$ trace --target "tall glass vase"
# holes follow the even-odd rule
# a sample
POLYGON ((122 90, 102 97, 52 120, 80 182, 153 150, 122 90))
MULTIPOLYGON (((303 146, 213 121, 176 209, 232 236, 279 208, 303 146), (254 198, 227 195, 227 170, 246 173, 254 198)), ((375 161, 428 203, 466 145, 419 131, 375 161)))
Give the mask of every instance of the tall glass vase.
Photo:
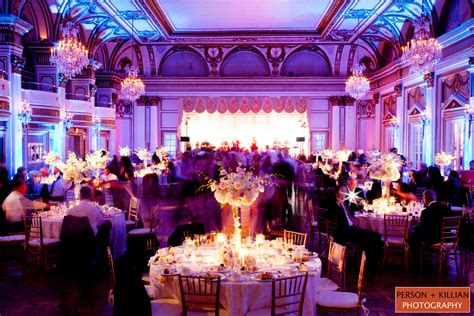
POLYGON ((81 187, 80 182, 74 182, 74 192, 75 200, 78 201, 79 201, 80 195, 80 189, 81 187))
POLYGON ((236 206, 233 206, 232 205, 234 230, 232 238, 234 245, 240 248, 241 240, 241 232, 240 213, 240 207, 236 206))

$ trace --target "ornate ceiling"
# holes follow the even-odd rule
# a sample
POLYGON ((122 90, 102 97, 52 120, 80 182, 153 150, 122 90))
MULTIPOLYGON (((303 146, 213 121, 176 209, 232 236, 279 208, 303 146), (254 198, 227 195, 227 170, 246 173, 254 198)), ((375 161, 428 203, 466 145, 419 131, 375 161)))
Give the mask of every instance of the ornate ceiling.
POLYGON ((121 69, 125 58, 131 59, 131 36, 141 45, 134 50, 141 74, 160 75, 159 69, 162 59, 178 48, 196 52, 209 62, 211 75, 220 61, 227 58, 228 53, 237 51, 242 48, 258 52, 275 70, 282 61, 276 61, 272 53, 276 49, 282 50, 281 59, 289 57, 292 52, 309 46, 313 51, 319 50, 321 54, 330 64, 332 75, 343 75, 348 74, 355 58, 369 58, 374 70, 384 66, 400 56, 401 48, 411 37, 411 22, 423 11, 433 14, 433 31, 439 35, 438 19, 443 19, 443 23, 454 27, 470 17, 452 18, 464 12, 472 14, 472 9, 468 10, 470 0, 254 0, 69 0, 6 0, 0 3, 2 12, 16 15, 34 26, 25 39, 28 42, 50 45, 58 40, 61 25, 67 20, 72 20, 81 26, 80 38, 87 45, 92 57, 100 62, 106 72, 121 69), (217 51, 218 55, 212 57, 211 51, 217 51))

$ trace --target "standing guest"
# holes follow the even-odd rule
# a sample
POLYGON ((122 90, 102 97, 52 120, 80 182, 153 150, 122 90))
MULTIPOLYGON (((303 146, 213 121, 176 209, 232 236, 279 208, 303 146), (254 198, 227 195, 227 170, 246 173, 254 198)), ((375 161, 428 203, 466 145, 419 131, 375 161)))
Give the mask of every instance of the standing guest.
POLYGON ((5 213, 6 220, 8 224, 8 230, 17 232, 23 230, 23 216, 27 215, 26 212, 28 210, 40 209, 48 207, 48 204, 36 201, 32 201, 28 199, 24 196, 27 191, 27 186, 26 181, 20 178, 14 179, 13 185, 13 190, 6 198, 3 202, 2 208, 5 213))
POLYGON ((120 172, 120 167, 119 162, 117 156, 118 155, 113 155, 113 157, 109 163, 108 165, 110 172, 116 175, 118 175, 120 172))
POLYGON ((26 181, 27 169, 24 167, 20 167, 17 169, 17 173, 13 176, 12 180, 12 184, 16 179, 21 179, 25 181, 26 181))
POLYGON ((423 201, 426 208, 421 213, 420 220, 420 224, 414 228, 414 229, 409 235, 409 243, 416 266, 418 266, 420 245, 424 243, 428 246, 430 246, 441 241, 441 233, 443 217, 450 216, 450 209, 437 201, 437 196, 435 190, 426 190, 423 194, 423 201))
POLYGON ((69 188, 68 184, 64 181, 62 173, 56 166, 53 171, 53 172, 55 179, 51 186, 50 191, 50 200, 54 201, 63 202, 64 202, 67 189, 69 188))
POLYGON ((100 177, 100 182, 107 182, 114 181, 118 180, 118 177, 114 174, 111 172, 110 167, 109 168, 108 166, 103 169, 103 173, 100 177))
POLYGON ((381 237, 379 233, 357 227, 354 217, 351 214, 347 206, 348 190, 346 186, 338 186, 336 193, 337 199, 337 209, 333 211, 336 215, 337 225, 335 236, 336 242, 343 244, 350 242, 360 245, 358 246, 367 253, 367 261, 368 269, 374 271, 380 256, 383 245, 381 237))
POLYGON ((93 198, 93 190, 88 186, 83 186, 80 190, 80 200, 79 204, 73 207, 68 211, 68 215, 79 217, 87 217, 90 225, 96 236, 99 222, 103 216, 101 210, 95 205, 91 202, 93 198))

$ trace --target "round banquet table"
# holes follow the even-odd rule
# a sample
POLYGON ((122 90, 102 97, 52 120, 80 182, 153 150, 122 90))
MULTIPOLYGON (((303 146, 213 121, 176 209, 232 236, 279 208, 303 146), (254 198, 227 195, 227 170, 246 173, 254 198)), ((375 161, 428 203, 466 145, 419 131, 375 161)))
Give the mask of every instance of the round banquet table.
MULTIPOLYGON (((113 257, 116 258, 122 255, 126 252, 126 230, 125 217, 123 213, 122 213, 111 216, 105 216, 99 221, 99 225, 106 221, 110 221, 112 225, 110 233, 110 242, 113 253, 113 257)), ((61 229, 63 221, 63 218, 55 217, 47 217, 42 219, 43 238, 51 238, 60 239, 61 229)))
MULTIPOLYGON (((268 308, 271 306, 272 288, 272 282, 255 281, 248 277, 243 276, 242 280, 237 282, 227 279, 221 280, 221 285, 220 302, 226 311, 225 315, 238 316, 244 315, 250 311, 262 308, 268 308)), ((154 299, 171 298, 181 300, 178 275, 162 275, 161 272, 162 267, 158 264, 150 264, 150 280, 154 287, 154 299)), ((303 315, 316 315, 316 297, 318 282, 321 272, 321 260, 317 258, 312 260, 316 268, 312 271, 308 272, 308 280, 305 295, 303 310, 303 315)))
MULTIPOLYGON (((361 214, 356 214, 354 217, 356 226, 360 228, 380 233, 383 237, 385 232, 384 221, 384 215, 375 215, 372 213, 363 213, 361 214)), ((413 223, 413 219, 417 217, 409 216, 409 228, 413 223)), ((407 213, 392 213, 386 215, 407 215, 407 213)))

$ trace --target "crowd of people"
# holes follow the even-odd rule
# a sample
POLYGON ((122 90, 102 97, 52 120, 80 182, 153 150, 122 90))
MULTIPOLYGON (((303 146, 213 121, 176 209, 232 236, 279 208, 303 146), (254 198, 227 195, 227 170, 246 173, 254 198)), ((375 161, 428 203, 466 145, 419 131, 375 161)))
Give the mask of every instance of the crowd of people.
MULTIPOLYGON (((347 161, 340 163, 323 160, 321 156, 310 155, 293 158, 283 150, 250 151, 226 149, 216 150, 205 147, 186 151, 167 163, 166 175, 169 182, 181 184, 181 198, 185 199, 190 208, 199 207, 200 202, 193 200, 196 196, 213 194, 206 188, 206 181, 219 178, 221 168, 232 172, 239 166, 261 177, 272 179, 266 183, 264 191, 250 208, 250 227, 253 234, 280 231, 287 227, 293 210, 290 202, 295 190, 299 190, 307 184, 319 189, 315 192, 324 192, 324 196, 312 196, 320 206, 328 210, 328 216, 337 220, 337 239, 342 243, 349 241, 359 244, 362 249, 366 251, 371 265, 377 262, 382 246, 382 240, 380 234, 357 227, 354 220, 354 213, 361 210, 363 200, 369 203, 382 196, 382 182, 373 179, 371 190, 365 191, 358 187, 370 179, 367 170, 367 163, 365 154, 352 153, 347 161), (357 198, 347 199, 349 193, 357 198)), ((430 236, 429 232, 438 230, 439 217, 425 215, 431 213, 447 214, 446 210, 431 205, 467 205, 468 189, 465 185, 470 185, 470 172, 474 172, 474 162, 471 163, 471 171, 465 171, 461 175, 452 169, 446 179, 442 176, 439 168, 421 163, 418 171, 400 155, 402 162, 400 181, 388 185, 391 193, 402 204, 418 200, 420 192, 425 191, 424 200, 427 210, 437 209, 422 213, 420 228, 413 232, 411 242, 416 245, 422 242, 435 242, 439 236, 430 236)), ((52 174, 54 180, 50 187, 45 186, 41 193, 44 202, 32 201, 25 197, 27 190, 26 168, 19 168, 17 173, 10 180, 4 166, 0 171, 1 201, 3 210, 10 229, 20 229, 22 216, 26 209, 47 208, 50 201, 64 202, 66 191, 71 188, 71 183, 64 180, 59 169, 54 168, 52 174)), ((137 185, 134 165, 129 157, 113 157, 97 179, 91 179, 83 185, 90 187, 90 200, 104 204, 104 189, 111 190, 115 207, 127 210, 130 197, 137 195, 137 185)), ((230 212, 224 208, 216 225, 219 230, 233 225, 230 212)), ((42 177, 50 176, 47 169, 41 171, 42 177)), ((153 163, 157 164, 161 162, 158 157, 154 157, 153 163)), ((88 214, 93 227, 96 220, 88 214)), ((150 185, 144 181, 143 186, 150 185)), ((398 154, 395 148, 392 153, 398 154)))

